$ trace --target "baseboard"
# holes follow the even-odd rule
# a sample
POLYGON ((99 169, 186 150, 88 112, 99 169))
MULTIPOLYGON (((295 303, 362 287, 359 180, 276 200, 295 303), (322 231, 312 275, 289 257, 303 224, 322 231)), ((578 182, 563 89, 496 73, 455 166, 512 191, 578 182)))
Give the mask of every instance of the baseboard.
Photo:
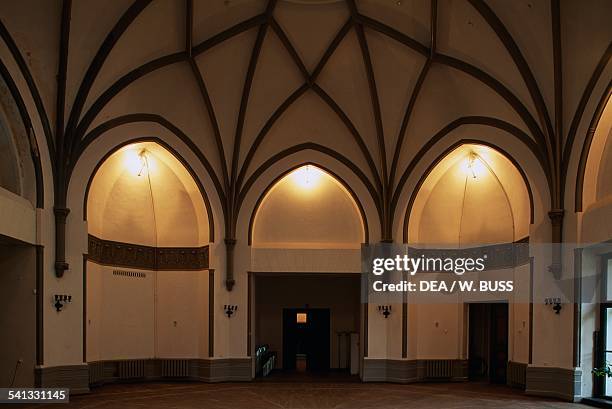
POLYGON ((252 380, 252 358, 222 358, 200 359, 161 359, 157 358, 142 360, 113 360, 89 362, 89 384, 94 385, 99 385, 111 383, 142 380, 147 381, 167 379, 188 380, 207 382, 243 382, 252 380), (131 364, 141 368, 135 371, 133 376, 122 374, 120 368, 131 364), (169 371, 168 367, 176 367, 177 369, 169 371))
POLYGON ((443 381, 458 382, 467 381, 468 377, 468 371, 467 360, 400 360, 364 358, 363 365, 362 382, 369 382, 411 383, 420 382, 428 382, 443 381))
POLYGON ((192 364, 193 371, 192 378, 205 382, 243 382, 252 380, 252 360, 249 358, 232 358, 230 359, 201 359, 195 360, 192 364))
POLYGON ((581 384, 582 372, 580 368, 569 369, 565 368, 528 366, 526 373, 526 394, 537 396, 551 397, 573 402, 578 402, 581 398, 581 384))
POLYGON ((89 392, 89 371, 87 363, 78 365, 53 366, 43 367, 35 367, 35 381, 37 387, 48 388, 69 388, 71 394, 81 394, 89 392))

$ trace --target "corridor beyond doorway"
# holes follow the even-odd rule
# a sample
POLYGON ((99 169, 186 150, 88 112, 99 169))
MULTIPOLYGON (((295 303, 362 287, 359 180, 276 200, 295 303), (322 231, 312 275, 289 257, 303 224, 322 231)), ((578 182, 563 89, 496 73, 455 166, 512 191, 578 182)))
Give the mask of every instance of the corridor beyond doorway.
MULTIPOLYGON (((254 278, 254 339, 256 348, 264 348, 276 358, 272 375, 303 373, 308 373, 308 377, 317 376, 326 377, 328 372, 344 372, 348 374, 352 368, 353 375, 358 372, 359 353, 358 341, 361 323, 360 318, 360 274, 263 274, 257 273, 254 278)), ((270 373, 256 370, 257 376, 266 375, 270 373)))

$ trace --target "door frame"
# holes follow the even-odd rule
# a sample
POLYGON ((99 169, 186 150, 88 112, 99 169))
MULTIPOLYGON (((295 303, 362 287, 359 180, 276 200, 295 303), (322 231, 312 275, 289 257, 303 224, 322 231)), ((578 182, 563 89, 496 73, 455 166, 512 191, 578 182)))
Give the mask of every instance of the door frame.
MULTIPOLYGON (((598 344, 596 349, 595 366, 599 368, 606 364, 606 353, 612 353, 612 350, 606 350, 605 347, 607 341, 606 336, 608 324, 606 310, 612 308, 612 297, 608 298, 607 290, 608 286, 608 263, 612 258, 612 252, 599 255, 600 259, 601 286, 600 289, 599 316, 599 335, 597 338, 598 344)), ((606 395, 605 387, 607 378, 603 377, 597 377, 594 383, 595 389, 595 395, 605 399, 612 400, 612 394, 606 395)))
MULTIPOLYGON (((247 287, 248 310, 247 315, 247 356, 251 357, 252 374, 253 380, 255 377, 255 352, 257 335, 256 333, 257 311, 257 299, 256 295, 257 291, 257 277, 299 277, 312 276, 335 277, 354 277, 360 280, 360 287, 359 291, 360 299, 359 324, 358 328, 359 334, 359 362, 360 378, 363 365, 364 358, 367 357, 368 317, 368 304, 363 302, 363 274, 359 272, 347 272, 343 273, 333 272, 289 272, 247 271, 249 285, 247 287)), ((332 341, 330 337, 330 368, 331 370, 331 349, 332 341)), ((330 336, 331 338, 331 324, 332 318, 330 310, 330 336)))

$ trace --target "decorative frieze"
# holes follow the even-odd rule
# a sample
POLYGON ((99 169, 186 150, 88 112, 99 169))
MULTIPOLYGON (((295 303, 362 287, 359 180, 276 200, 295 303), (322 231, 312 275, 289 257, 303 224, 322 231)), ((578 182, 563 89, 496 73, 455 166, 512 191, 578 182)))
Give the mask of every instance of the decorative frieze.
POLYGON ((209 246, 195 247, 155 247, 105 240, 89 235, 88 240, 88 259, 99 264, 151 270, 200 270, 209 268, 209 246))
POLYGON ((486 260, 485 265, 485 270, 492 270, 510 268, 526 264, 529 262, 529 244, 528 238, 519 242, 498 244, 467 248, 459 249, 445 248, 441 249, 409 247, 410 256, 414 258, 422 256, 426 258, 439 258, 443 259, 448 258, 454 259, 465 258, 475 259, 482 258, 486 260))

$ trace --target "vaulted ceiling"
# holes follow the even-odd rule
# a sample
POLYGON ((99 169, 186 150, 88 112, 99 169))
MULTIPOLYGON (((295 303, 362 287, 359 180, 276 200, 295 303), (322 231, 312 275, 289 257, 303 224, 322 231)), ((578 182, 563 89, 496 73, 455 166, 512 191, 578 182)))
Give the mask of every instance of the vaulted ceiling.
POLYGON ((562 207, 564 179, 570 153, 585 111, 593 112, 591 93, 609 88, 612 29, 612 2, 605 0, 574 1, 520 0, 361 0, 190 0, 36 1, 2 2, 0 36, 25 75, 31 75, 30 92, 39 99, 38 112, 45 127, 56 172, 56 201, 65 196, 65 185, 81 153, 95 140, 129 123, 139 124, 134 137, 151 135, 150 123, 163 126, 187 141, 207 168, 223 206, 227 230, 232 234, 232 222, 250 185, 271 163, 298 150, 311 149, 330 155, 350 168, 369 190, 379 212, 384 237, 391 235, 394 213, 402 188, 420 160, 436 143, 461 125, 475 124, 473 140, 485 137, 477 132, 490 132, 501 146, 509 137, 526 147, 549 182, 551 207, 562 207))

